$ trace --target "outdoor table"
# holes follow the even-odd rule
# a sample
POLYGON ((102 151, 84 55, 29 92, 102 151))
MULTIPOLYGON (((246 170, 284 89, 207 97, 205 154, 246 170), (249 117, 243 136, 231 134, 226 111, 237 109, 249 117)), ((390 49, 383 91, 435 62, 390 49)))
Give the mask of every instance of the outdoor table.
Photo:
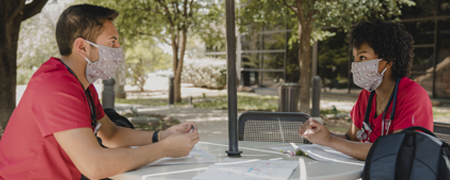
MULTIPOLYGON (((243 151, 241 159, 257 159, 266 160, 281 159, 286 160, 299 161, 299 165, 295 170, 289 179, 307 179, 322 180, 326 179, 333 180, 348 180, 360 178, 364 167, 364 161, 360 161, 356 160, 347 162, 320 162, 304 156, 291 156, 268 148, 273 147, 290 146, 290 143, 268 142, 239 141, 239 150, 243 151)), ((205 171, 211 163, 202 163, 198 164, 163 165, 151 166, 145 166, 139 169, 127 172, 110 177, 111 179, 118 180, 174 180, 191 179, 195 176, 205 171)), ((227 158, 226 150, 228 150, 228 142, 199 142, 202 149, 217 157, 219 162, 226 158, 227 158)))

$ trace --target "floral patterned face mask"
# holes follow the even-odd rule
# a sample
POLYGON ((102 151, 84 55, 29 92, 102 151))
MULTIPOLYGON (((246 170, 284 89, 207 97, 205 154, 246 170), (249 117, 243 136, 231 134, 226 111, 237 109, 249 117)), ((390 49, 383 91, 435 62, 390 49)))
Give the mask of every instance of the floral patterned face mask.
POLYGON ((382 82, 384 74, 387 69, 386 67, 381 73, 378 73, 378 69, 379 63, 382 59, 373 59, 375 60, 371 60, 360 62, 352 62, 352 67, 351 71, 353 74, 353 78, 354 82, 357 86, 365 89, 370 92, 376 89, 382 82))
POLYGON ((117 68, 119 64, 123 62, 123 57, 122 48, 114 48, 95 44, 87 40, 85 40, 93 46, 98 48, 99 52, 99 60, 94 62, 91 62, 86 56, 85 59, 88 62, 86 68, 86 77, 89 83, 91 84, 95 82, 96 80, 101 79, 110 79, 113 75, 114 72, 117 68))

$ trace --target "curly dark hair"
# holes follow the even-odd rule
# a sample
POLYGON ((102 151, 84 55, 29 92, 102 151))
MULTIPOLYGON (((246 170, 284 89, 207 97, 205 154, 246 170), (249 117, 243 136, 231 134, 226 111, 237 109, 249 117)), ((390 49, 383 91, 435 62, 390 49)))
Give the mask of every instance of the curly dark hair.
POLYGON ((414 50, 413 45, 414 41, 411 35, 405 30, 403 25, 399 23, 389 22, 384 22, 380 20, 377 20, 373 22, 362 22, 351 28, 350 37, 350 45, 353 47, 358 49, 361 45, 365 43, 370 46, 379 57, 388 62, 393 62, 392 71, 395 78, 409 77, 411 75, 411 71, 414 54, 414 50))

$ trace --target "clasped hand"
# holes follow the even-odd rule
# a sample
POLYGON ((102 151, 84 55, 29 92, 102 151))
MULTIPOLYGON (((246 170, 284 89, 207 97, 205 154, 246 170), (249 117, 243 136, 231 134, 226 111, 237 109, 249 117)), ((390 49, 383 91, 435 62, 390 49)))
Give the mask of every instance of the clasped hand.
POLYGON ((307 119, 299 129, 299 135, 308 140, 312 143, 321 145, 328 146, 331 142, 332 137, 329 130, 326 127, 326 126, 315 120, 311 118, 310 117, 308 121, 307 119))
POLYGON ((190 122, 175 125, 162 132, 161 133, 161 139, 164 144, 166 155, 166 157, 178 157, 187 156, 192 149, 195 144, 199 141, 199 135, 195 123, 190 122), (194 130, 191 129, 192 126, 194 126, 194 130))

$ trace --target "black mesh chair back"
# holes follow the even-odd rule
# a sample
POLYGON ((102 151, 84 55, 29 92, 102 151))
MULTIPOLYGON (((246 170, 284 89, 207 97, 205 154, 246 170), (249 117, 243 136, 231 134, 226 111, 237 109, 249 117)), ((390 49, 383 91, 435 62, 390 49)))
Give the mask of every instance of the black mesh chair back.
POLYGON ((434 133, 436 136, 436 137, 445 142, 450 144, 450 124, 437 122, 434 122, 434 133))
POLYGON ((298 131, 300 127, 310 116, 310 115, 304 113, 294 112, 246 112, 241 114, 238 120, 239 136, 239 141, 258 141, 269 142, 304 143, 304 139, 300 136, 299 137, 298 131))

